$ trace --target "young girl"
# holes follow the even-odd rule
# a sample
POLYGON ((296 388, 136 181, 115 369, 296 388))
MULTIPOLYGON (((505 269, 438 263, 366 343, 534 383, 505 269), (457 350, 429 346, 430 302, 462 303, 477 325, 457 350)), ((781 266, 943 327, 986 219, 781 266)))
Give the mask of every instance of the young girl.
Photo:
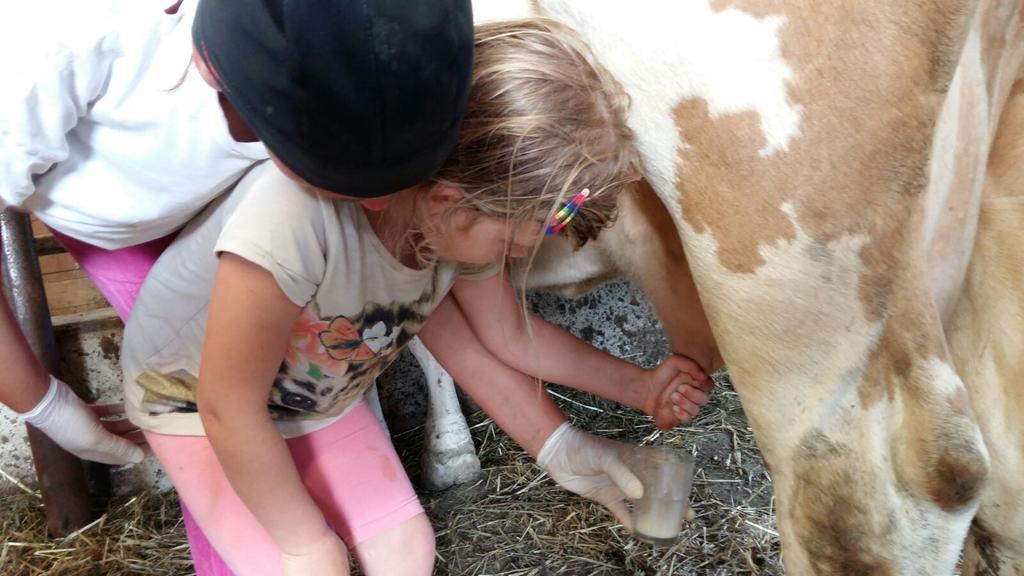
MULTIPOLYGON (((415 10, 387 1, 347 2, 308 0, 285 7, 281 0, 244 0, 200 3, 196 0, 40 0, 12 5, 0 21, 0 71, 0 207, 31 212, 50 228, 122 318, 126 321, 144 277, 176 231, 271 151, 296 179, 380 207, 389 195, 432 174, 451 150, 468 90, 473 30, 469 0, 436 0, 418 3, 415 10)), ((33 354, 5 301, 0 302, 0 401, 76 456, 115 465, 141 461, 144 452, 133 442, 107 431, 125 432, 124 421, 103 422, 62 382, 49 374, 33 354)), ((219 566, 182 508, 201 576, 215 576, 219 566)))
POLYGON ((522 372, 620 396, 635 406, 656 406, 668 397, 706 400, 687 374, 693 366, 676 358, 649 372, 595 350, 547 324, 532 321, 532 336, 501 263, 529 256, 548 230, 586 241, 610 220, 621 186, 636 178, 634 153, 624 121, 624 96, 570 31, 545 21, 488 25, 477 30, 473 88, 457 149, 433 181, 405 190, 384 212, 366 212, 359 206, 295 184, 270 163, 262 164, 188 226, 153 268, 126 329, 123 357, 128 414, 141 428, 200 527, 237 575, 347 575, 350 549, 367 575, 431 574, 434 556, 432 530, 387 437, 360 397, 440 305, 440 324, 425 331, 459 373, 485 366, 493 366, 493 396, 509 403, 490 408, 566 488, 603 502, 620 503, 624 493, 636 497, 641 488, 624 463, 625 446, 568 429, 550 403, 535 414, 523 395, 522 372), (456 327, 451 340, 467 344, 461 357, 443 345, 447 326, 456 327))
MULTIPOLYGON (((176 231, 253 166, 273 153, 294 178, 378 206, 386 196, 433 174, 452 147, 467 94, 472 47, 470 0, 436 0, 419 4, 414 11, 387 1, 346 2, 306 0, 285 9, 281 0, 219 2, 130 0, 40 0, 12 5, 0 21, 0 77, 0 207, 32 212, 51 229, 125 320, 147 271, 176 231)), ((33 355, 6 304, 0 298, 0 400, 75 455, 117 465, 142 460, 142 449, 109 433, 66 385, 49 375, 33 355)))

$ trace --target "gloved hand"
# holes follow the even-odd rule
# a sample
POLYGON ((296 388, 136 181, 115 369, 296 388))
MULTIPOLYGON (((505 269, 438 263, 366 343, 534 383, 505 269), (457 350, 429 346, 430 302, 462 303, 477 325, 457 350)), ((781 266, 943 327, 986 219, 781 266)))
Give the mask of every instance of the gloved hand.
POLYGON ((106 429, 97 416, 65 383, 51 376, 49 389, 37 406, 28 412, 20 415, 24 421, 30 423, 44 433, 64 449, 82 459, 108 464, 120 465, 141 462, 144 456, 142 448, 133 442, 106 429))
POLYGON ((300 550, 282 551, 282 576, 340 576, 349 574, 348 565, 349 561, 347 549, 337 534, 327 528, 322 537, 300 550))
POLYGON ((602 504, 629 530, 633 530, 631 515, 624 499, 639 499, 643 493, 643 485, 626 464, 633 449, 632 445, 600 437, 578 429, 566 422, 554 431, 545 442, 538 455, 538 464, 562 487, 583 497, 602 504))

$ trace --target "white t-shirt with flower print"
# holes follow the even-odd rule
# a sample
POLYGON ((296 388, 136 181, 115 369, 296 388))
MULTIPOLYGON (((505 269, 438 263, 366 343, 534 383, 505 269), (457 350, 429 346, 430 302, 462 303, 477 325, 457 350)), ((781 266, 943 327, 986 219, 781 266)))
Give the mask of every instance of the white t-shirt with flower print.
POLYGON ((216 253, 231 252, 267 269, 290 300, 303 307, 268 399, 268 410, 286 438, 308 433, 332 423, 353 405, 414 335, 450 289, 457 275, 457 266, 445 263, 421 271, 401 265, 382 245, 358 203, 339 201, 306 190, 289 180, 269 161, 248 173, 231 192, 213 204, 193 221, 156 263, 143 286, 125 331, 122 359, 128 416, 138 426, 162 434, 201 435, 205 432, 194 401, 208 306, 217 265, 216 253))

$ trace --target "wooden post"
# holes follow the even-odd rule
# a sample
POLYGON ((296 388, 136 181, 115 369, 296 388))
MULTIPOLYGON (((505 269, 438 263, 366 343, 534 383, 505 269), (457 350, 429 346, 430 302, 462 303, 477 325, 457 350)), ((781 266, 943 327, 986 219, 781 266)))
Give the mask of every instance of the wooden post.
MULTIPOLYGON (((58 376, 59 359, 41 274, 32 234, 29 215, 5 209, 0 214, 0 243, 3 253, 3 292, 31 348, 49 372, 58 376)), ((87 524, 90 519, 87 482, 81 461, 61 448, 41 432, 28 424, 28 436, 45 509, 49 533, 53 536, 63 536, 87 524)))

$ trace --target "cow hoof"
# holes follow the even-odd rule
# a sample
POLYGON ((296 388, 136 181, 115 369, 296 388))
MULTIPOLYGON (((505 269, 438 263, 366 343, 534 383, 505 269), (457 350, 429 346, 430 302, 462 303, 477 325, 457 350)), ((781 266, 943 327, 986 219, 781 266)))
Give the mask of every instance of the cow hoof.
POLYGON ((440 450, 429 450, 424 452, 421 463, 423 480, 427 488, 433 491, 440 491, 456 485, 476 481, 481 476, 481 467, 472 442, 467 440, 456 445, 440 450))

